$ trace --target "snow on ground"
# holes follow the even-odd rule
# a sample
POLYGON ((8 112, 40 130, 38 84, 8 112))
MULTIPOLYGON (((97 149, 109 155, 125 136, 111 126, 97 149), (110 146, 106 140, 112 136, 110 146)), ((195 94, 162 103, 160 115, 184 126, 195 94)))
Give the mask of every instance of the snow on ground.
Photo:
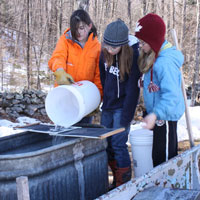
MULTIPOLYGON (((200 139, 200 106, 197 106, 193 107, 189 107, 189 112, 192 128, 193 137, 195 140, 200 139)), ((185 113, 179 121, 178 126, 178 139, 179 141, 188 140, 189 138, 188 133, 186 128, 187 126, 186 127, 185 113)))
POLYGON ((27 117, 20 117, 16 119, 17 123, 14 123, 10 121, 3 119, 5 120, 0 120, 0 137, 6 136, 14 134, 21 132, 23 131, 15 129, 14 128, 14 127, 27 125, 28 124, 32 124, 40 122, 36 119, 27 117))
MULTIPOLYGON (((39 122, 38 120, 32 118, 26 117, 21 117, 17 118, 17 123, 14 123, 7 120, 0 120, 0 137, 17 133, 22 132, 21 130, 15 130, 14 127, 18 126, 22 126, 39 122)), ((189 111, 192 127, 193 137, 195 140, 200 139, 200 106, 195 106, 197 107, 189 107, 189 111)), ((188 134, 186 127, 186 123, 185 116, 184 114, 180 120, 179 119, 178 126, 178 141, 188 140, 189 139, 188 134)), ((141 128, 141 123, 137 123, 139 124, 131 125, 131 131, 141 128)))
MULTIPOLYGON (((193 136, 194 140, 200 139, 200 106, 197 106, 193 107, 189 107, 189 112, 192 128, 193 136)), ((187 128, 186 124, 185 113, 180 120, 179 119, 177 131, 178 133, 178 141, 190 140, 189 139, 188 132, 186 126, 187 128)), ((141 122, 140 124, 132 125, 131 127, 131 131, 134 131, 136 129, 140 129, 141 127, 141 122)))

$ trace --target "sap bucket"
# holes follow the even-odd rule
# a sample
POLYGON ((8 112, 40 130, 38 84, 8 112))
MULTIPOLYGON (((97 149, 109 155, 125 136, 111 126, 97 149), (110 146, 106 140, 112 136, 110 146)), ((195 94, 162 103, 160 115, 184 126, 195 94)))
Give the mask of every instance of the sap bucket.
POLYGON ((75 83, 71 85, 64 85, 56 87, 49 92, 46 98, 45 103, 45 108, 48 116, 54 123, 54 124, 66 127, 69 127, 74 124, 78 122, 84 117, 89 114, 93 111, 99 106, 101 98, 100 93, 96 85, 89 81, 83 80, 85 81, 80 81, 75 83))
POLYGON ((131 144, 132 155, 133 159, 133 163, 134 177, 138 177, 144 174, 149 171, 153 168, 152 155, 152 151, 153 135, 153 131, 152 131, 145 129, 137 129, 132 131, 131 131, 129 135, 129 139, 131 144))

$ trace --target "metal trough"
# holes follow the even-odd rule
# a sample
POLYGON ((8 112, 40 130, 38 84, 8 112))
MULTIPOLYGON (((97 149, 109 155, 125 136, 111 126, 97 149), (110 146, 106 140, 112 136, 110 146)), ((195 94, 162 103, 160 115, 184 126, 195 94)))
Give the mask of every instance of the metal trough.
MULTIPOLYGON (((128 200, 139 199, 137 195, 148 189, 152 187, 159 187, 163 188, 162 191, 160 188, 160 193, 164 191, 165 188, 169 188, 179 190, 179 189, 183 190, 182 195, 184 194, 185 190, 191 191, 195 192, 196 191, 200 192, 200 145, 198 145, 189 150, 188 150, 181 154, 154 168, 149 172, 137 178, 132 179, 132 180, 101 196, 95 199, 98 200, 128 200)), ((167 196, 160 198, 158 196, 156 193, 157 199, 171 199, 173 198, 167 198, 167 196)), ((188 199, 185 195, 185 199, 188 199)), ((178 199, 183 199, 182 197, 178 199)), ((151 199, 149 195, 149 199, 151 199)), ((166 191, 165 194, 166 196, 166 191)), ((142 198, 145 199, 147 198, 142 198)))
POLYGON ((59 137, 51 136, 44 134, 29 132, 25 132, 1 138, 0 139, 0 200, 13 200, 17 199, 16 188, 16 178, 20 176, 28 176, 29 182, 30 200, 76 200, 93 199, 107 192, 108 184, 108 180, 107 175, 108 171, 106 155, 106 140, 86 139, 87 138, 59 137))

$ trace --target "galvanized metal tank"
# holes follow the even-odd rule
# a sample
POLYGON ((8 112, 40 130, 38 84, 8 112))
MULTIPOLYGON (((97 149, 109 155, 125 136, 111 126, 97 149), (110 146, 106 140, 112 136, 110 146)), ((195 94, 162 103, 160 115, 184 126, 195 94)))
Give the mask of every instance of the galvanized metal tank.
POLYGON ((89 139, 81 138, 60 137, 50 136, 46 134, 27 132, 22 133, 1 138, 0 139, 0 200, 13 200, 17 199, 16 188, 16 178, 20 176, 28 176, 30 196, 31 200, 88 200, 93 199, 107 192, 108 184, 108 172, 106 152, 105 150, 107 145, 106 140, 89 139))

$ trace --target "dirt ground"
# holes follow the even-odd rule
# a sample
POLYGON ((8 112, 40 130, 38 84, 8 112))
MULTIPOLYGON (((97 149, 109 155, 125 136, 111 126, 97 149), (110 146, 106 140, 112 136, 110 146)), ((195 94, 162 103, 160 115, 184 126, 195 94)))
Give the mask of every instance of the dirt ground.
MULTIPOLYGON (((189 149, 190 149, 190 144, 189 140, 184 140, 186 141, 182 141, 178 143, 178 152, 179 154, 189 149)), ((195 140, 194 142, 195 146, 199 144, 200 144, 200 140, 195 140)))

